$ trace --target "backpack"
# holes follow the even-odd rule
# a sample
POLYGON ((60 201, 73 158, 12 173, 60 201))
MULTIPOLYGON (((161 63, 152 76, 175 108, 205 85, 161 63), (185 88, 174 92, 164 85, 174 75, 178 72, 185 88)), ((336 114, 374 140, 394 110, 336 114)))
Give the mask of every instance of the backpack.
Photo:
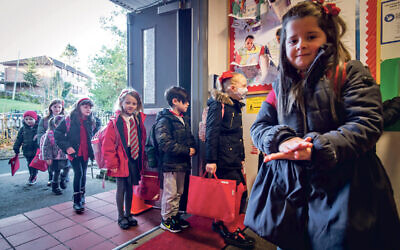
MULTIPOLYGON (((105 136, 105 133, 107 126, 99 130, 93 137, 91 141, 92 146, 95 160, 99 168, 107 168, 104 161, 103 155, 101 151, 105 136)), ((119 134, 118 129, 116 125, 116 120, 118 120, 114 117, 110 119, 112 121, 115 131, 116 137, 115 148, 117 148, 119 143, 119 134)))
MULTIPOLYGON (((206 124, 209 107, 207 105, 207 107, 203 109, 202 115, 202 119, 199 123, 199 131, 198 133, 200 141, 205 142, 206 140, 206 124)), ((222 119, 224 116, 224 103, 221 103, 222 107, 222 119)))
MULTIPOLYGON (((152 126, 148 136, 146 139, 145 148, 146 153, 148 160, 148 167, 151 168, 157 168, 160 166, 161 160, 160 161, 161 156, 161 152, 160 152, 158 147, 158 143, 155 136, 155 128, 158 122, 157 120, 152 126)), ((171 121, 167 118, 166 118, 169 122, 172 127, 171 121)))

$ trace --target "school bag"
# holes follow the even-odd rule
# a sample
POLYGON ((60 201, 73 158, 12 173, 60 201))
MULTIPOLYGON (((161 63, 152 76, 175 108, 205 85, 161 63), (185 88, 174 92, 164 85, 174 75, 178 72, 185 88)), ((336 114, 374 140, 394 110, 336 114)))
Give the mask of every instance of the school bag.
MULTIPOLYGON (((203 109, 202 115, 202 119, 199 123, 199 130, 198 134, 199 138, 200 141, 205 142, 206 140, 206 124, 209 107, 207 105, 207 107, 203 109)), ((222 119, 224 116, 224 103, 221 103, 222 107, 222 119)))
MULTIPOLYGON (((95 160, 99 168, 107 168, 105 164, 103 155, 101 151, 105 136, 105 133, 107 126, 105 126, 96 133, 93 137, 91 141, 92 146, 95 160)), ((112 121, 115 131, 116 139, 115 144, 115 148, 117 148, 119 143, 119 133, 116 124, 116 119, 117 118, 113 117, 109 119, 112 121)))

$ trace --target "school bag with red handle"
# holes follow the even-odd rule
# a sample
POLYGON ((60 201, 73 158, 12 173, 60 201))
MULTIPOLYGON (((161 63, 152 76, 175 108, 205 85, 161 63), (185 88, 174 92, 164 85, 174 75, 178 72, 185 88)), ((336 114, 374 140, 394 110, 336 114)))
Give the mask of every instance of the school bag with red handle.
MULTIPOLYGON (((104 161, 104 157, 102 153, 101 154, 101 149, 104 141, 105 135, 106 127, 104 127, 98 131, 93 137, 91 141, 92 146, 95 160, 99 168, 107 168, 104 161)), ((110 120, 112 121, 116 136, 115 147, 116 149, 118 146, 120 138, 118 130, 116 124, 116 119, 117 118, 113 117, 110 120)))

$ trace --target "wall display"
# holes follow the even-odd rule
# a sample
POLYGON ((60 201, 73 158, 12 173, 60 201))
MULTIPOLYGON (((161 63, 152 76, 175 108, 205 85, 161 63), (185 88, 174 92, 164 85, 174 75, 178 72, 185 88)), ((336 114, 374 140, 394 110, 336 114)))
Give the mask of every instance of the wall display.
POLYGON ((264 96, 258 96, 254 97, 247 97, 246 100, 246 113, 249 114, 257 114, 259 111, 261 107, 262 102, 264 101, 266 97, 264 96))
POLYGON ((381 44, 384 44, 398 42, 400 41, 400 0, 391 0, 387 1, 382 1, 381 4, 381 44))

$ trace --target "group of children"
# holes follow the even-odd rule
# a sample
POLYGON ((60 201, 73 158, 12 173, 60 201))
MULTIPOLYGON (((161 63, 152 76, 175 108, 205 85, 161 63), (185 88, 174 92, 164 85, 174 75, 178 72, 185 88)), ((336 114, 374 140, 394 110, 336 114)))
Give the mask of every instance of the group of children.
MULTIPOLYGON (((263 164, 258 175, 248 202, 245 223, 259 234, 281 247, 288 249, 399 249, 400 224, 389 180, 375 152, 375 145, 382 132, 382 109, 379 89, 367 70, 357 61, 350 61, 350 56, 340 40, 346 29, 343 20, 338 16, 340 9, 333 5, 323 5, 322 1, 309 1, 299 3, 290 9, 283 18, 280 42, 280 74, 262 107, 250 131, 254 143, 260 150, 268 155, 269 162, 263 164), (345 65, 345 82, 337 87, 332 79, 338 65, 345 65)), ((183 88, 172 87, 166 91, 165 96, 170 108, 159 112, 156 119, 155 137, 159 147, 160 167, 163 177, 163 194, 161 204, 161 228, 175 233, 189 227, 189 223, 178 215, 179 203, 184 191, 185 176, 190 168, 190 159, 196 152, 196 146, 186 114, 189 104, 189 96, 183 88)), ((132 185, 138 185, 141 171, 146 164, 144 119, 143 108, 140 96, 135 90, 127 89, 122 91, 117 100, 116 116, 107 124, 102 150, 109 175, 117 178, 117 190, 118 224, 123 229, 138 225, 130 212, 132 201, 132 185)), ((243 174, 244 154, 242 118, 242 100, 246 94, 246 80, 243 75, 228 71, 220 76, 221 88, 213 91, 207 103, 209 107, 206 125, 206 171, 217 174, 218 178, 236 180, 237 184, 245 182, 243 174)), ((92 101, 86 98, 79 101, 68 119, 51 118, 46 136, 51 137, 53 128, 55 143, 71 162, 75 173, 74 182, 74 210, 81 212, 84 208, 85 176, 88 158, 94 158, 89 139, 98 129, 91 115, 92 101)), ((14 149, 18 154, 20 144, 29 163, 38 145, 35 140, 37 123, 37 115, 29 111, 24 114, 25 123, 19 134, 14 149)), ((221 221, 215 221, 211 228, 220 233, 227 243, 242 247, 254 247, 254 240, 241 230, 231 233, 221 221)), ((64 158, 49 158, 49 162, 54 169, 52 180, 56 180, 64 158)), ((35 182, 36 171, 30 169, 30 181, 35 182)), ((245 195, 241 207, 243 213, 246 201, 245 195)), ((49 113, 56 113, 50 106, 49 113)))

